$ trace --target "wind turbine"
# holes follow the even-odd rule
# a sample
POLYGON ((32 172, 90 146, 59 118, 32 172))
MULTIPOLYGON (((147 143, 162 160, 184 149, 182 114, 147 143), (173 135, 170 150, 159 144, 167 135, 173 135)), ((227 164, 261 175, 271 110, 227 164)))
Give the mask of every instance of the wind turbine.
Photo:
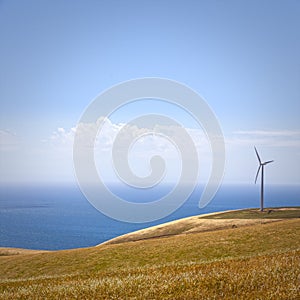
POLYGON ((264 209, 264 166, 270 163, 274 162, 274 160, 263 162, 261 160, 257 150, 255 146, 254 148, 259 162, 259 167, 257 172, 255 180, 255 185, 259 174, 260 168, 261 170, 261 192, 260 207, 260 211, 263 211, 264 209))

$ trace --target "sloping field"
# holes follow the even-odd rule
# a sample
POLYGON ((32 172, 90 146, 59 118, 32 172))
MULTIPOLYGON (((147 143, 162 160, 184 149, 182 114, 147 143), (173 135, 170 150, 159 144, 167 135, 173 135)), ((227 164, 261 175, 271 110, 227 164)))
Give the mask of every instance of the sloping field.
POLYGON ((106 244, 91 248, 37 253, 26 252, 13 255, 7 253, 0 256, 0 299, 222 299, 299 299, 300 295, 299 285, 300 273, 300 218, 282 219, 270 222, 263 222, 209 231, 194 232, 189 234, 176 234, 163 238, 142 239, 138 241, 113 244, 106 244))
POLYGON ((160 225, 144 229, 117 237, 102 244, 114 244, 132 241, 144 240, 148 239, 169 237, 175 235, 182 235, 193 233, 226 229, 262 224, 273 222, 278 222, 287 219, 300 218, 300 209, 296 207, 292 208, 269 208, 262 212, 257 209, 250 209, 238 210, 207 214, 198 216, 189 217, 177 220, 160 225))

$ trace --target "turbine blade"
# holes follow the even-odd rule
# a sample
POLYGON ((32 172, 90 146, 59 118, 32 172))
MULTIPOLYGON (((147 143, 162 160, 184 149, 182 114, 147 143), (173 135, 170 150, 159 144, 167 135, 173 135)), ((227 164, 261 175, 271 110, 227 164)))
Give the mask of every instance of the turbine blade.
POLYGON ((255 179, 255 184, 256 184, 259 173, 260 169, 261 169, 261 165, 260 165, 257 172, 255 179))
POLYGON ((274 162, 274 160, 270 160, 272 161, 268 161, 263 163, 264 165, 274 162))
POLYGON ((260 158, 257 150, 256 147, 254 147, 258 160, 261 165, 261 159, 260 158))

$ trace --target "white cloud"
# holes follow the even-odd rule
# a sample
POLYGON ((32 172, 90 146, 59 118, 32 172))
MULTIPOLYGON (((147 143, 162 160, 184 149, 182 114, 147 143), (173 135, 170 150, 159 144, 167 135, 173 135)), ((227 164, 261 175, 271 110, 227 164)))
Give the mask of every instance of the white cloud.
POLYGON ((54 131, 48 140, 44 140, 45 142, 49 141, 52 145, 57 146, 61 146, 65 145, 70 146, 73 142, 76 129, 77 128, 73 127, 69 130, 68 131, 63 128, 59 127, 61 128, 56 128, 58 129, 54 131))
POLYGON ((233 132, 232 136, 226 138, 226 142, 230 145, 243 146, 249 146, 253 147, 253 145, 260 145, 276 147, 295 147, 300 148, 300 130, 279 130, 275 131, 269 130, 271 131, 263 130, 243 130, 233 132))
MULTIPOLYGON (((131 162, 138 165, 148 160, 154 155, 160 155, 166 159, 174 162, 181 158, 176 145, 176 137, 173 143, 169 140, 158 135, 151 134, 152 130, 145 128, 141 128, 135 125, 118 124, 114 124, 108 119, 101 118, 95 123, 81 123, 75 128, 68 129, 59 128, 54 132, 49 140, 53 146, 62 149, 68 149, 68 153, 72 153, 74 136, 76 131, 82 141, 82 145, 91 145, 91 140, 99 123, 104 120, 104 124, 101 130, 98 134, 95 144, 95 155, 107 161, 111 159, 111 152, 115 138, 120 132, 118 147, 127 147, 128 143, 132 142, 128 155, 131 162), (125 125, 126 130, 123 130, 125 125)), ((238 160, 244 161, 245 157, 250 161, 254 144, 256 147, 278 147, 278 149, 290 148, 290 154, 295 156, 295 151, 300 151, 300 131, 293 131, 283 130, 277 131, 255 130, 240 130, 225 138, 226 146, 226 154, 229 163, 234 160, 234 166, 238 160)), ((186 130, 191 137, 196 148, 200 165, 206 169, 210 167, 212 157, 210 146, 205 133, 200 129, 193 129, 187 128, 186 130)), ((175 137, 179 128, 175 126, 157 126, 153 131, 162 132, 166 132, 170 137, 175 137)))
MULTIPOLYGON (((72 152, 74 138, 76 131, 84 144, 88 145, 97 127, 97 123, 83 123, 74 128, 58 128, 41 144, 25 143, 18 135, 8 130, 0 130, 0 149, 2 153, 2 177, 13 181, 19 176, 22 180, 31 177, 40 180, 44 176, 45 180, 50 177, 56 180, 73 179, 73 169, 72 152)), ((275 131, 259 130, 239 130, 225 137, 227 162, 225 181, 252 181, 256 171, 257 161, 253 148, 256 145, 264 159, 273 159, 277 162, 270 167, 274 171, 269 174, 269 182, 299 182, 299 172, 300 130, 279 130, 275 131)), ((108 168, 111 168, 111 151, 115 137, 125 125, 127 129, 122 137, 121 144, 136 139, 135 143, 129 150, 129 162, 135 174, 142 176, 146 176, 150 158, 154 155, 161 155, 169 164, 166 169, 175 174, 178 168, 174 165, 180 161, 180 153, 169 140, 159 136, 151 134, 149 128, 141 128, 135 125, 113 124, 109 119, 105 119, 104 125, 96 140, 95 147, 95 161, 103 168, 108 179, 113 178, 108 168)), ((201 180, 205 181, 210 169, 212 156, 209 143, 205 134, 202 129, 194 129, 186 128, 192 138, 198 153, 201 180)), ((175 136, 178 128, 170 126, 163 128, 170 135, 175 136)), ((156 130, 160 132, 161 127, 157 126, 156 130)), ((102 122, 103 118, 97 121, 102 122)))
MULTIPOLYGON (((153 129, 145 128, 141 128, 135 125, 129 124, 113 124, 109 119, 101 117, 97 121, 96 123, 81 123, 71 129, 57 128, 48 139, 44 141, 55 147, 65 147, 69 148, 73 146, 74 137, 76 132, 78 138, 83 146, 92 145, 92 140, 100 122, 104 121, 103 125, 100 132, 98 132, 95 142, 95 147, 97 151, 110 151, 113 146, 116 137, 118 137, 118 147, 124 147, 130 142, 134 142, 134 147, 137 154, 146 156, 152 153, 153 155, 153 150, 163 151, 161 152, 169 153, 171 157, 174 157, 174 150, 176 149, 172 143, 168 138, 163 138, 159 133, 167 135, 172 139, 176 146, 176 140, 181 139, 181 143, 185 137, 182 131, 182 128, 175 126, 157 126, 153 129)), ((192 139, 196 149, 202 153, 208 153, 209 147, 205 133, 200 129, 191 129, 187 128, 186 130, 192 139)))
MULTIPOLYGON (((181 160, 181 155, 176 146, 181 143, 186 151, 190 151, 189 145, 184 134, 183 128, 175 126, 164 126, 158 125, 152 129, 146 128, 142 128, 133 124, 114 124, 108 119, 103 117, 98 119, 96 123, 81 123, 71 129, 61 128, 57 128, 46 142, 52 146, 51 151, 56 151, 62 153, 71 157, 72 150, 75 134, 83 147, 95 146, 94 152, 96 165, 100 166, 108 180, 115 176, 110 172, 114 170, 111 163, 112 159, 112 150, 114 146, 117 149, 126 149, 130 145, 128 153, 128 161, 133 171, 141 176, 147 176, 147 167, 151 158, 155 155, 162 156, 167 165, 167 169, 171 174, 169 178, 174 177, 179 171, 181 160), (98 132, 95 144, 92 140, 96 133, 99 122, 105 121, 100 132, 98 132), (118 141, 117 146, 113 143, 118 135, 118 141), (164 134, 170 138, 163 137, 164 134)), ((201 129, 190 129, 186 129, 192 140, 198 154, 199 164, 201 167, 201 177, 208 176, 211 158, 210 147, 205 134, 201 129)), ((192 155, 187 157, 192 160, 192 155)))
POLYGON ((287 130, 272 131, 262 130, 238 130, 240 131, 235 131, 234 134, 244 135, 248 135, 253 136, 253 135, 258 136, 262 136, 267 137, 265 136, 272 137, 276 136, 283 137, 281 136, 290 137, 294 137, 292 136, 300 137, 300 131, 296 130, 297 131, 287 130))

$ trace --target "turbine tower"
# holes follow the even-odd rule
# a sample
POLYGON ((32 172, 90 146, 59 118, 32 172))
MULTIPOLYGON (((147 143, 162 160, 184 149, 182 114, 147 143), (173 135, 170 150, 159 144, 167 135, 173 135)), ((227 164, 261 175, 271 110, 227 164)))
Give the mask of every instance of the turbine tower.
POLYGON ((257 172, 255 180, 255 185, 259 174, 260 168, 261 170, 261 190, 260 207, 260 211, 263 211, 264 209, 264 166, 268 164, 273 162, 274 160, 263 162, 261 160, 257 150, 255 146, 254 148, 259 162, 259 167, 257 172))

